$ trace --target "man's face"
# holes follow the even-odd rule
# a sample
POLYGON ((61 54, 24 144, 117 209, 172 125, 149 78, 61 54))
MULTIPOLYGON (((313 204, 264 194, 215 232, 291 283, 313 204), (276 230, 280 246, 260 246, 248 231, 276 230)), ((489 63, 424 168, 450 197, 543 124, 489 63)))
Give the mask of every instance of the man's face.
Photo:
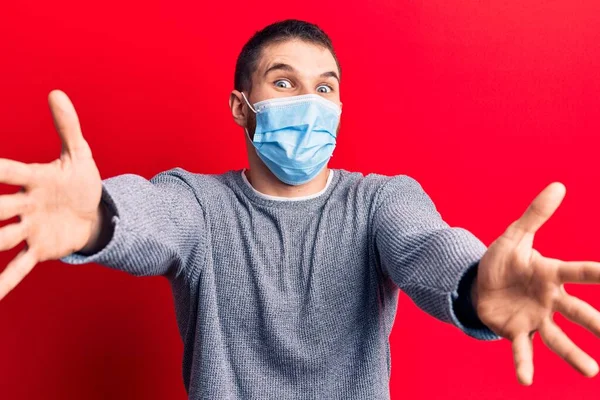
MULTIPOLYGON (((271 44, 263 48, 257 67, 252 76, 252 85, 250 93, 245 93, 250 104, 272 98, 293 96, 307 94, 317 94, 341 106, 340 95, 339 72, 334 57, 327 48, 296 39, 271 44)), ((253 137, 256 121, 254 113, 247 106, 240 93, 235 91, 231 94, 238 99, 243 115, 237 118, 234 111, 234 118, 239 125, 247 127, 251 137, 253 137)))

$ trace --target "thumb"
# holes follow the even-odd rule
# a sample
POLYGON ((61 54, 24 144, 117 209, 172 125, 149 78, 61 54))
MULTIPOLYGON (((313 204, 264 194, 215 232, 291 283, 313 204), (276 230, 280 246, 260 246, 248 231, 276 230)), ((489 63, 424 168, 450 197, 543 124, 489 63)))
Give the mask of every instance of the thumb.
POLYGON ((91 156, 91 150, 88 144, 83 137, 79 121, 74 107, 67 95, 63 92, 59 90, 54 90, 49 93, 48 100, 50 109, 53 119, 55 127, 60 137, 62 144, 62 154, 67 154, 72 157, 81 156, 91 156))
POLYGON ((551 217, 560 205, 566 193, 566 188, 561 182, 553 182, 538 194, 520 218, 510 225, 504 234, 513 239, 518 240, 527 234, 535 234, 540 227, 551 217))

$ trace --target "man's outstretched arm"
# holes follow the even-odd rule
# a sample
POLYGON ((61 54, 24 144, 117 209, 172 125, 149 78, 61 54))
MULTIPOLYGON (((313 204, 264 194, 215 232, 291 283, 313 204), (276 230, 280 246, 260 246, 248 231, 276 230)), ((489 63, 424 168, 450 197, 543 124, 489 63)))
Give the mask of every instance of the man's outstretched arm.
POLYGON ((486 250, 486 246, 470 232, 463 228, 451 227, 442 219, 433 202, 416 180, 406 175, 399 175, 390 179, 382 189, 377 201, 374 217, 373 234, 382 269, 400 289, 404 291, 422 310, 442 321, 453 324, 472 337, 484 340, 494 340, 500 337, 474 318, 475 311, 468 296, 470 288, 469 281, 476 270, 478 262, 486 250))
POLYGON ((159 174, 149 181, 139 176, 128 174, 102 181, 90 148, 83 136, 75 109, 65 93, 55 90, 49 94, 49 103, 55 127, 62 142, 62 150, 59 158, 47 164, 28 164, 8 159, 0 159, 0 183, 22 187, 18 192, 0 196, 0 221, 17 217, 19 221, 0 227, 0 251, 10 250, 25 240, 26 245, 9 263, 0 275, 0 300, 25 278, 38 262, 58 259, 75 263, 96 261, 138 275, 158 275, 173 271, 178 274, 184 271, 189 257, 202 251, 204 227, 203 210, 186 180, 193 178, 180 168, 159 174))
POLYGON ((106 179, 102 184, 102 195, 97 220, 90 241, 80 250, 61 258, 63 262, 72 264, 97 263, 138 276, 190 273, 192 258, 202 257, 204 252, 204 237, 205 231, 203 210, 189 182, 195 178, 192 174, 180 168, 176 168, 158 174, 149 180, 135 174, 125 174, 106 179))
POLYGON ((375 219, 375 240, 382 262, 382 267, 398 285, 422 308, 438 318, 455 323, 472 336, 483 338, 503 337, 511 341, 516 374, 520 384, 529 385, 533 382, 533 335, 538 332, 544 344, 587 378, 597 375, 600 369, 596 361, 574 343, 553 320, 554 313, 558 312, 600 337, 600 312, 584 301, 567 293, 564 288, 565 283, 600 283, 600 262, 588 261, 564 261, 544 256, 532 247, 535 233, 554 214, 565 194, 565 186, 557 182, 551 183, 537 195, 520 218, 516 220, 487 248, 469 232, 461 228, 452 228, 442 221, 432 202, 413 178, 398 177, 391 180, 375 219), (459 321, 453 306, 460 307, 461 303, 474 306, 477 318, 466 322, 473 326, 466 327, 459 321))

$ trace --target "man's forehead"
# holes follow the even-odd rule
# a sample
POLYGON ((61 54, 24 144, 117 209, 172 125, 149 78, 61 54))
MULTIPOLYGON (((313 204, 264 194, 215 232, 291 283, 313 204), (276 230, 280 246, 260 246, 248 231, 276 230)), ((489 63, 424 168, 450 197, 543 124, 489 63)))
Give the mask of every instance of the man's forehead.
POLYGON ((335 71, 339 73, 337 64, 331 52, 326 47, 300 40, 288 40, 288 41, 273 43, 268 45, 263 48, 257 66, 256 73, 261 76, 274 65, 281 64, 288 65, 299 72, 311 75, 319 75, 324 72, 331 71, 335 71))

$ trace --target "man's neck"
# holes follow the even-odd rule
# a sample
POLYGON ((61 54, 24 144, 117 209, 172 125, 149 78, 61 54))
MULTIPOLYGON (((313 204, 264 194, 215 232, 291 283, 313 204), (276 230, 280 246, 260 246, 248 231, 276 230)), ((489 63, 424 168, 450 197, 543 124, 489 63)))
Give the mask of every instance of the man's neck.
POLYGON ((326 186, 330 171, 327 166, 314 178, 309 182, 299 185, 289 185, 282 182, 264 165, 259 165, 245 171, 246 177, 254 189, 263 194, 272 196, 293 198, 294 197, 308 196, 322 191, 326 186))

